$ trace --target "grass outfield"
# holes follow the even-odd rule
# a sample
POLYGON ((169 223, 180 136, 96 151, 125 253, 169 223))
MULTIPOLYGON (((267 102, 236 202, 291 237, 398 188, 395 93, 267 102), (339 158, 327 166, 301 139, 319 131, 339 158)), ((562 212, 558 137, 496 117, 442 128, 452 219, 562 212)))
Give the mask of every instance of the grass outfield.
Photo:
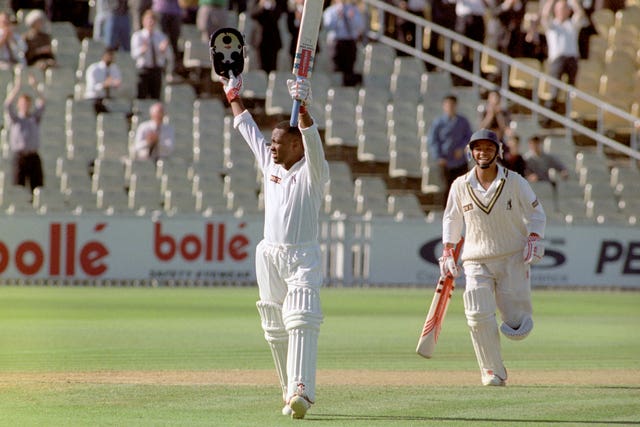
POLYGON ((413 353, 433 291, 412 289, 324 289, 322 294, 325 317, 320 340, 317 403, 304 421, 294 421, 279 415, 281 403, 270 353, 263 338, 255 305, 256 288, 92 288, 0 287, 0 425, 5 426, 174 426, 284 426, 305 421, 328 426, 453 426, 640 425, 640 292, 534 291, 535 331, 523 342, 503 341, 503 355, 510 375, 508 388, 479 387, 479 376, 462 309, 461 292, 455 292, 434 359, 426 360, 413 353))

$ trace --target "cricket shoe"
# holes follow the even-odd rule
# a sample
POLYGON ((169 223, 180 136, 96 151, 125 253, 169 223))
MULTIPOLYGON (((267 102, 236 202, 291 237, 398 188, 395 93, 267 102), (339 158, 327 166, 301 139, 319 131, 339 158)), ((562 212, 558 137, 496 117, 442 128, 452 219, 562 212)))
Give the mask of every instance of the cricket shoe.
POLYGON ((485 386, 506 386, 506 374, 504 379, 494 373, 492 370, 488 370, 482 374, 482 384, 485 386))
MULTIPOLYGON (((303 419, 305 416, 312 403, 307 397, 304 393, 304 385, 299 383, 298 387, 298 391, 293 395, 289 401, 288 406, 291 411, 291 417, 294 419, 303 419)), ((284 415, 284 408, 283 413, 284 415)))
POLYGON ((282 414, 286 416, 290 416, 292 415, 292 411, 291 407, 287 404, 285 404, 285 405, 282 409, 282 414))

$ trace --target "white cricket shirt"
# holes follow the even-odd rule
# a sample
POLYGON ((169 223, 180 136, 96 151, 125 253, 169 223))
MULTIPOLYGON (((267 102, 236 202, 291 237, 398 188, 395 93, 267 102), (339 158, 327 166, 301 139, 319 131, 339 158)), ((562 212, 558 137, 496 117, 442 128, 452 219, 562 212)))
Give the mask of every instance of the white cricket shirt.
POLYGON ((459 241, 464 228, 466 227, 465 242, 461 260, 471 259, 475 260, 497 258, 509 255, 523 249, 529 233, 535 233, 544 238, 546 216, 543 209, 531 187, 525 179, 516 173, 499 166, 497 177, 486 191, 476 178, 475 166, 471 171, 455 180, 451 188, 443 219, 443 242, 455 243, 459 241))
POLYGON ((321 140, 315 124, 308 128, 301 128, 305 156, 287 171, 280 165, 274 163, 267 142, 249 112, 245 111, 234 118, 234 126, 242 135, 254 154, 263 173, 264 183, 265 216, 264 227, 264 240, 269 243, 276 244, 298 245, 317 241, 319 212, 323 199, 325 186, 329 181, 329 165, 325 158, 321 140))

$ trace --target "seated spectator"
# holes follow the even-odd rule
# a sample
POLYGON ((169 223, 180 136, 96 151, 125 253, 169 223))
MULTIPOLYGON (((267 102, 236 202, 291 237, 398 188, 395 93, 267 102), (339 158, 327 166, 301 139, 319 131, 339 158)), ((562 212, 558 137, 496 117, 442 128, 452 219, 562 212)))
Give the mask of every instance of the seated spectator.
POLYGON ((23 39, 15 31, 14 22, 7 12, 0 12, 0 69, 10 69, 19 64, 24 65, 26 64, 25 57, 26 45, 23 39))
POLYGON ((520 138, 518 134, 512 134, 506 138, 505 148, 502 161, 501 160, 502 165, 511 170, 516 172, 524 177, 526 172, 526 163, 519 151, 520 138))
POLYGON ((486 103, 479 106, 478 109, 480 115, 479 122, 479 128, 489 129, 496 133, 499 139, 504 142, 505 137, 511 132, 510 123, 511 121, 509 112, 503 108, 501 95, 496 89, 489 91, 486 103))
POLYGON ((36 66, 42 69, 56 66, 56 61, 53 52, 51 35, 45 31, 47 20, 46 16, 42 10, 36 9, 28 13, 24 20, 28 30, 23 34, 23 38, 26 45, 25 59, 28 66, 36 66))
POLYGON ((150 159, 155 161, 169 157, 172 152, 174 147, 175 131, 173 125, 164 120, 165 115, 164 106, 160 101, 151 105, 149 110, 150 116, 150 120, 139 123, 135 137, 135 151, 137 160, 143 160, 150 159))
POLYGON ((553 184, 554 182, 551 178, 549 172, 553 168, 562 179, 567 179, 569 175, 567 168, 557 157, 543 151, 542 141, 538 136, 534 135, 528 140, 528 150, 524 155, 526 166, 525 177, 531 182, 545 181, 553 184))
POLYGON ((89 65, 86 71, 86 81, 84 99, 93 100, 95 113, 97 114, 110 111, 103 101, 112 97, 114 90, 120 87, 122 80, 121 72, 117 64, 114 62, 115 52, 113 48, 106 48, 100 61, 89 65))
POLYGON ((32 110, 32 97, 24 92, 18 96, 22 83, 22 73, 18 73, 14 87, 9 92, 4 102, 4 108, 8 115, 9 143, 12 154, 12 185, 26 186, 28 180, 32 193, 35 188, 43 186, 44 182, 44 177, 41 159, 38 152, 40 145, 40 124, 45 108, 45 101, 44 96, 38 88, 36 80, 33 76, 29 74, 29 84, 36 93, 35 109, 32 110))

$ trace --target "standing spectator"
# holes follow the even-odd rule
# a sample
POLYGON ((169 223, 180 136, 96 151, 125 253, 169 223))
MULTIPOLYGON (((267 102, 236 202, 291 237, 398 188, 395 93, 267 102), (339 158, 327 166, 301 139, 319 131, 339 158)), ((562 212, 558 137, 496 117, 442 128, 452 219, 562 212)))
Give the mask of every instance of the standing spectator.
POLYGON ((121 49, 127 52, 130 52, 131 28, 131 16, 128 3, 128 0, 107 0, 107 10, 104 22, 104 36, 102 40, 106 46, 116 50, 121 49))
POLYGON ((525 5, 524 0, 505 0, 496 8, 497 15, 497 19, 499 23, 499 28, 497 40, 497 47, 499 51, 513 57, 517 57, 522 56, 521 46, 522 38, 522 23, 524 19, 525 11, 525 5))
POLYGON ((196 21, 197 27, 201 33, 201 37, 204 42, 208 42, 211 36, 217 29, 227 27, 227 0, 199 0, 196 21))
POLYGON ((546 39, 544 32, 541 27, 539 14, 533 13, 528 21, 525 18, 523 41, 522 45, 523 55, 527 57, 535 58, 542 62, 547 59, 548 53, 546 39))
POLYGON ((479 127, 491 130, 498 135, 500 141, 504 141, 505 136, 511 132, 510 123, 511 121, 510 114, 502 105, 502 98, 498 90, 494 89, 488 92, 487 101, 478 107, 480 121, 479 127))
POLYGON ((234 114, 234 126, 242 135, 255 156, 263 174, 265 210, 264 232, 263 239, 256 247, 256 274, 259 291, 259 300, 256 305, 261 318, 265 337, 270 346, 285 403, 282 413, 298 419, 303 418, 315 400, 318 335, 323 318, 319 291, 323 281, 322 259, 318 240, 318 217, 324 189, 329 180, 329 167, 325 157, 319 132, 305 105, 312 98, 309 80, 287 81, 291 98, 301 101, 298 127, 290 127, 289 120, 278 123, 272 132, 270 141, 266 140, 250 114, 244 107, 240 95, 243 77, 223 79, 225 93, 234 114))
MULTIPOLYGON (((431 21, 436 24, 452 31, 455 31, 456 17, 456 0, 431 0, 431 21)), ((442 59, 444 58, 444 51, 439 48, 439 44, 440 36, 436 32, 432 31, 430 35, 428 53, 433 56, 442 59)), ((434 68, 434 66, 428 64, 427 69, 431 72, 434 68)))
POLYGON ((250 9, 250 15, 254 22, 250 38, 250 45, 254 47, 258 53, 259 67, 267 73, 267 74, 277 69, 277 64, 278 52, 282 46, 282 42, 278 22, 280 17, 284 10, 276 0, 256 0, 250 9))
POLYGON ((39 90, 36 80, 33 76, 29 75, 29 84, 36 93, 35 107, 32 111, 32 97, 24 92, 18 96, 22 82, 22 73, 19 73, 15 83, 4 102, 4 107, 8 114, 8 123, 10 148, 13 155, 12 161, 13 185, 26 186, 27 179, 31 190, 44 185, 44 177, 41 159, 38 153, 40 146, 40 124, 45 108, 45 101, 43 93, 39 90), (17 101, 15 107, 13 104, 17 96, 17 101))
POLYGON ((135 136, 135 143, 134 147, 137 160, 145 160, 149 159, 155 162, 160 159, 168 158, 174 150, 175 130, 172 124, 165 122, 165 115, 164 106, 160 101, 151 105, 149 109, 150 119, 139 124, 135 136))
POLYGON ((459 272, 453 257, 453 249, 465 230, 465 243, 460 257, 465 276, 465 289, 463 295, 465 314, 481 375, 481 383, 485 386, 506 386, 507 372, 502 358, 499 330, 508 339, 521 340, 527 337, 533 328, 530 274, 530 265, 540 262, 545 252, 542 244, 546 223, 546 215, 530 185, 524 178, 501 167, 496 162, 500 149, 500 143, 494 133, 484 128, 473 134, 469 142, 469 151, 476 164, 469 173, 456 179, 452 186, 443 218, 443 254, 439 261, 442 275, 458 276, 459 272), (496 311, 500 314, 502 323, 498 329, 496 311))
MULTIPOLYGON (((399 40, 412 47, 422 52, 422 46, 416 46, 416 42, 417 36, 416 32, 417 28, 416 24, 408 20, 402 20, 398 23, 399 29, 399 40)), ((399 8, 413 15, 423 18, 425 18, 426 0, 401 0, 398 5, 399 8)))
MULTIPOLYGON (((465 36, 479 43, 484 43, 486 32, 484 17, 488 7, 491 3, 485 0, 457 0, 456 5, 456 22, 455 29, 458 34, 465 36)), ((465 46, 461 46, 460 53, 462 57, 460 66, 470 72, 472 71, 473 59, 473 51, 465 46)), ((457 78, 454 80, 462 84, 467 84, 467 80, 457 78)))
POLYGON ((131 12, 132 20, 132 30, 135 32, 142 28, 142 18, 145 12, 152 8, 153 2, 152 0, 129 0, 129 4, 131 12))
MULTIPOLYGON (((287 27, 291 36, 290 40, 289 53, 291 60, 291 66, 295 61, 295 56, 299 31, 304 3, 304 0, 294 0, 289 3, 289 7, 287 13, 287 27)), ((316 52, 317 55, 317 49, 316 52)))
POLYGON ((462 115, 457 113, 457 99, 454 95, 450 94, 445 96, 442 102, 443 114, 437 117, 433 122, 429 130, 428 140, 431 158, 435 160, 440 168, 444 187, 444 203, 446 203, 450 188, 454 180, 459 176, 465 174, 468 170, 467 156, 465 154, 465 150, 468 141, 472 133, 471 126, 467 118, 462 115))
POLYGON ((53 52, 51 35, 45 31, 45 26, 47 21, 47 17, 42 10, 36 9, 29 12, 25 18, 25 23, 28 29, 23 38, 26 45, 25 59, 28 66, 36 66, 43 69, 56 66, 56 61, 53 52))
POLYGON ((357 46, 366 29, 363 16, 358 7, 354 4, 352 0, 333 0, 333 4, 324 10, 323 19, 323 23, 327 33, 327 39, 329 50, 334 66, 334 71, 341 72, 343 77, 342 86, 355 86, 361 82, 361 76, 353 71, 357 56, 357 46))
POLYGON ((549 173, 550 169, 554 169, 562 179, 567 179, 569 175, 567 168, 558 158, 549 153, 544 152, 542 141, 536 134, 528 139, 528 150, 524 155, 526 166, 525 177, 531 182, 545 181, 554 184, 549 173))
POLYGON ((152 10, 155 12, 160 24, 160 29, 169 39, 173 55, 173 68, 172 72, 176 75, 182 73, 182 52, 180 51, 178 42, 181 34, 182 16, 182 10, 177 0, 153 0, 152 10))
MULTIPOLYGON (((548 74, 557 79, 561 79, 563 75, 567 75, 568 84, 573 85, 577 76, 579 55, 578 40, 579 31, 585 24, 585 13, 577 0, 557 0, 545 0, 542 10, 541 22, 544 27, 548 49, 548 74), (553 8, 553 18, 550 16, 553 8)), ((551 85, 551 97, 546 106, 554 111, 558 111, 558 88, 551 85)))
POLYGON ((21 36, 15 32, 14 23, 12 19, 7 12, 0 12, 0 69, 9 69, 19 64, 24 66, 26 63, 25 58, 26 44, 21 36))
POLYGON ((506 139, 506 146, 501 164, 505 167, 515 172, 524 177, 526 173, 526 162, 520 153, 520 139, 519 135, 511 133, 506 139))
POLYGON ((171 50, 169 45, 169 41, 165 34, 156 28, 156 19, 152 10, 148 10, 144 13, 142 21, 143 28, 133 33, 131 43, 131 55, 135 61, 138 74, 137 98, 142 99, 147 98, 160 99, 163 81, 163 77, 164 71, 171 57, 171 50))
POLYGON ((104 52, 100 61, 89 65, 86 71, 86 80, 84 98, 86 99, 93 100, 95 113, 100 113, 109 112, 109 109, 104 105, 104 100, 111 98, 114 94, 114 90, 118 89, 122 82, 122 76, 119 67, 114 61, 115 55, 115 51, 108 47, 104 52))

